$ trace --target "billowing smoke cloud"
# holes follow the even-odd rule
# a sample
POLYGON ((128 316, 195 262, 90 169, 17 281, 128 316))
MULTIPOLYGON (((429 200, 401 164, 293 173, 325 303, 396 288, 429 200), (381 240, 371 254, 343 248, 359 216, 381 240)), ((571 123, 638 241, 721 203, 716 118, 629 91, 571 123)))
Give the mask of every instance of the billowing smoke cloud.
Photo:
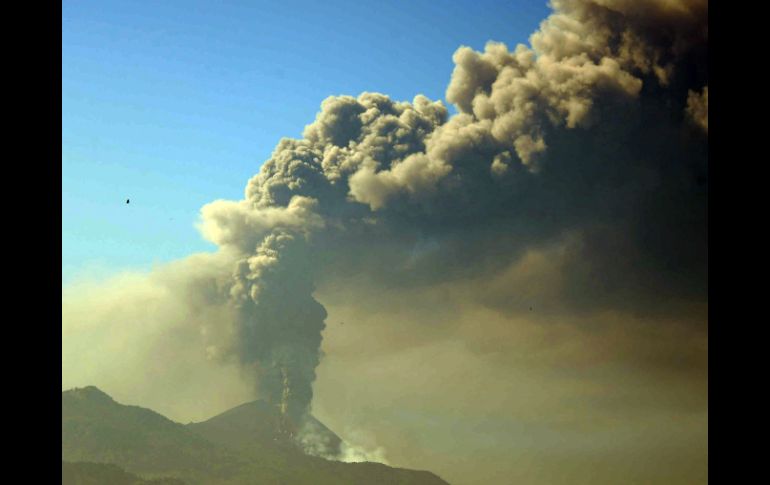
POLYGON ((574 232, 582 242, 568 272, 573 278, 563 296, 588 304, 638 304, 640 311, 663 290, 669 300, 703 298, 706 279, 706 139, 687 131, 687 116, 707 127, 707 87, 702 95, 692 93, 708 82, 704 65, 707 43, 706 3, 697 1, 655 1, 641 7, 635 2, 555 1, 555 12, 531 38, 532 48, 519 45, 511 52, 501 43, 489 43, 482 54, 462 46, 453 56, 456 65, 446 96, 461 112, 448 120, 445 106, 418 95, 412 103, 396 102, 376 93, 328 98, 301 140, 283 139, 258 175, 248 183, 244 202, 216 202, 203 209, 203 233, 218 244, 244 253, 234 269, 232 297, 240 309, 239 337, 232 350, 246 364, 254 363, 266 369, 261 381, 277 403, 281 392, 280 368, 288 369, 293 410, 300 414, 308 407, 325 311, 311 296, 315 279, 334 272, 377 271, 386 279, 439 280, 470 272, 487 271, 519 257, 524 249, 574 232))
MULTIPOLYGON (((460 112, 450 118, 444 105, 419 95, 411 102, 396 102, 379 93, 329 97, 301 139, 282 139, 259 173, 248 182, 242 202, 216 201, 202 208, 201 232, 220 247, 229 264, 203 287, 231 312, 227 320, 206 324, 219 327, 216 342, 207 345, 210 356, 241 364, 265 396, 298 424, 309 410, 327 312, 313 296, 316 287, 367 275, 381 287, 424 288, 464 281, 505 280, 507 272, 535 250, 559 253, 552 265, 556 284, 538 292, 538 312, 578 315, 618 312, 655 321, 677 319, 699 329, 707 326, 702 309, 707 303, 708 36, 706 0, 553 0, 554 12, 531 37, 531 47, 490 42, 482 53, 462 46, 454 54, 455 67, 445 96, 460 112)), ((511 293, 503 283, 473 297, 501 315, 512 315, 532 306, 525 293, 511 293)))

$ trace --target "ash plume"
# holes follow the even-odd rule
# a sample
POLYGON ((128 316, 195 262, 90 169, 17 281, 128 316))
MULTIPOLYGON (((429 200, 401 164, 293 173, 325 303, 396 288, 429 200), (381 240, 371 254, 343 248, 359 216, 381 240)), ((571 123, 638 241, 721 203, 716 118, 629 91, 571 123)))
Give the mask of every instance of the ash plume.
POLYGON ((519 257, 526 248, 544 244, 569 232, 580 235, 582 252, 571 264, 573 280, 563 295, 577 302, 604 305, 631 305, 642 311, 661 289, 671 301, 703 298, 707 279, 706 202, 707 138, 686 128, 690 119, 707 128, 707 4, 702 1, 643 1, 553 1, 554 12, 531 37, 532 47, 488 43, 483 54, 461 46, 454 55, 455 68, 446 95, 460 112, 450 119, 445 105, 418 95, 411 103, 394 101, 377 92, 327 98, 301 139, 283 139, 247 187, 243 202, 216 201, 202 209, 202 231, 212 241, 239 254, 232 273, 230 298, 238 313, 236 337, 227 351, 244 365, 257 368, 260 389, 273 402, 287 401, 291 419, 299 420, 309 409, 326 311, 312 296, 316 279, 362 271, 376 271, 383 280, 422 282, 490 270, 519 257), (599 271, 604 281, 598 286, 592 275, 599 271))
MULTIPOLYGON (((227 331, 212 331, 208 349, 213 358, 241 364, 263 396, 280 408, 298 428, 310 406, 327 311, 313 296, 317 284, 365 273, 385 286, 420 287, 501 273, 531 250, 549 248, 563 240, 571 241, 558 267, 564 279, 537 311, 549 312, 559 305, 574 313, 613 309, 640 315, 688 316, 694 305, 707 304, 708 258, 707 238, 708 102, 708 9, 706 0, 553 0, 553 13, 530 38, 530 46, 489 42, 482 53, 462 46, 453 55, 455 66, 445 96, 459 111, 451 118, 443 103, 418 95, 411 102, 395 101, 377 92, 327 98, 301 139, 283 138, 258 173, 247 184, 243 201, 215 201, 201 209, 201 233, 218 246, 230 265, 216 276, 216 301, 233 310, 227 331)), ((514 294, 483 296, 485 302, 503 314, 531 306, 514 294)), ((695 326, 706 326, 702 318, 694 318, 695 326)))
POLYGON ((303 239, 284 231, 276 231, 266 236, 253 255, 237 262, 230 294, 239 315, 239 327, 233 350, 242 364, 258 366, 260 374, 259 385, 261 393, 271 402, 280 406, 281 413, 295 420, 301 419, 308 410, 312 395, 312 383, 315 378, 315 368, 319 362, 319 350, 326 311, 312 296, 312 278, 307 272, 308 265, 303 239))

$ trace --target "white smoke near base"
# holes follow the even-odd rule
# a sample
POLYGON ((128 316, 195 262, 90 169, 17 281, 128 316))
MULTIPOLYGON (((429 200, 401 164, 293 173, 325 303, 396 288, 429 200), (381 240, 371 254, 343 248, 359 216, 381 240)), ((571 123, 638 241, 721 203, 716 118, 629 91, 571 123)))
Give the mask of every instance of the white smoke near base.
POLYGON ((377 447, 373 449, 369 449, 343 442, 341 451, 336 461, 340 461, 348 463, 372 462, 390 465, 390 464, 386 458, 386 453, 383 447, 377 447))
POLYGON ((361 430, 346 428, 344 434, 347 439, 341 441, 332 433, 316 421, 307 419, 299 432, 297 440, 301 448, 306 454, 323 458, 328 460, 349 463, 371 462, 389 465, 384 448, 373 444, 371 439, 361 430))

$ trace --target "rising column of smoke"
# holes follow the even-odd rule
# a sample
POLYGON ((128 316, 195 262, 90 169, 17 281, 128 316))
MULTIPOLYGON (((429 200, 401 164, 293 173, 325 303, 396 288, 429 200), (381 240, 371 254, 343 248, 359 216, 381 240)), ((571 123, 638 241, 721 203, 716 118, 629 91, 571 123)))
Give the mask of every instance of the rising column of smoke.
MULTIPOLYGON (((98 367, 89 363, 125 347, 127 331, 138 337, 130 341, 137 349, 147 346, 164 357, 107 367, 112 381, 133 391, 154 386, 159 402, 181 389, 160 389, 140 372, 129 387, 119 372, 138 362, 171 363, 189 372, 199 325, 206 333, 208 355, 240 363, 265 398, 280 406, 299 424, 310 404, 325 312, 313 296, 313 284, 366 272, 380 284, 406 288, 482 277, 494 279, 527 251, 559 246, 558 280, 535 308, 540 315, 555 307, 565 313, 659 313, 649 325, 665 325, 681 316, 672 310, 677 299, 707 307, 708 69, 707 1, 691 0, 554 0, 554 12, 531 38, 531 47, 489 43, 482 53, 462 46, 454 55, 455 66, 446 95, 460 113, 449 120, 444 105, 419 95, 409 104, 376 93, 328 98, 300 140, 284 139, 248 186, 243 201, 216 201, 202 208, 202 233, 221 248, 217 255, 197 255, 156 273, 129 299, 123 288, 90 298, 108 308, 87 304, 68 314, 73 323, 96 314, 87 345, 72 345, 63 360, 85 362, 77 372, 98 367), (113 346, 98 345, 102 334, 110 334, 113 346), (116 313, 125 315, 116 326, 116 313)), ((466 296, 508 316, 529 308, 529 302, 502 283, 488 294, 466 296)), ((681 365, 693 347, 683 338, 662 346, 667 361, 656 365, 681 365)), ((680 320, 702 332, 708 326, 705 317, 697 313, 680 320)), ((187 382, 172 373, 163 382, 187 382)), ((707 372, 706 364, 696 369, 699 376, 707 372)))
POLYGON ((326 311, 312 296, 312 279, 308 276, 304 237, 277 230, 265 238, 254 255, 238 262, 231 294, 239 311, 240 331, 236 343, 239 360, 245 365, 257 364, 261 375, 259 386, 261 392, 270 402, 281 406, 281 413, 297 421, 307 412, 312 396, 312 383, 315 378, 315 369, 319 362, 319 350, 326 311))
POLYGON ((308 267, 306 246, 310 231, 323 226, 323 222, 314 212, 316 200, 297 196, 283 207, 255 207, 246 202, 215 201, 202 209, 203 221, 201 227, 203 234, 233 256, 234 266, 228 292, 230 304, 236 311, 230 341, 211 347, 210 353, 221 358, 236 360, 246 368, 254 370, 257 386, 263 398, 281 409, 282 413, 298 420, 307 411, 312 395, 311 387, 319 359, 319 349, 326 311, 312 296, 313 284, 308 267), (292 383, 291 389, 287 389, 286 382, 292 383))
POLYGON ((707 131, 707 2, 696 0, 632 2, 620 0, 554 0, 554 12, 531 38, 532 48, 520 45, 510 52, 505 45, 491 42, 481 54, 463 46, 454 55, 456 65, 446 96, 461 112, 448 120, 445 106, 418 95, 412 103, 396 102, 376 93, 328 98, 301 140, 283 139, 261 170, 248 184, 243 202, 216 201, 202 209, 203 233, 220 246, 238 253, 230 295, 238 311, 234 343, 222 351, 258 372, 261 390, 272 402, 280 404, 289 381, 287 412, 296 420, 308 411, 326 311, 312 296, 314 279, 328 272, 380 271, 396 280, 416 282, 455 277, 460 271, 493 271, 509 263, 528 247, 541 245, 573 230, 584 235, 587 250, 572 268, 578 276, 569 291, 580 293, 590 275, 601 270, 608 285, 653 297, 660 283, 673 295, 702 299, 707 257, 705 237, 705 188, 695 181, 707 168, 707 139, 681 131, 689 119, 707 131), (611 244, 612 251, 595 250, 602 244, 611 244), (625 261, 620 270, 614 260, 625 261))
POLYGON ((414 104, 394 103, 382 95, 366 94, 357 99, 346 97, 328 99, 317 121, 306 129, 306 140, 282 140, 271 158, 247 187, 245 201, 216 201, 202 208, 202 233, 226 251, 237 255, 229 292, 232 305, 237 309, 232 341, 211 349, 213 355, 236 360, 248 369, 254 369, 260 394, 287 414, 292 426, 298 427, 309 410, 316 367, 320 358, 321 333, 324 328, 325 310, 312 296, 314 279, 322 264, 313 257, 313 240, 330 225, 336 235, 347 218, 369 212, 363 205, 347 203, 347 185, 336 181, 356 166, 337 165, 334 161, 349 156, 371 163, 379 159, 387 162, 396 155, 422 149, 424 135, 445 119, 446 111, 440 103, 431 103, 420 96, 414 104), (377 139, 380 145, 368 151, 353 148, 347 143, 355 141, 365 144, 367 139, 377 139))

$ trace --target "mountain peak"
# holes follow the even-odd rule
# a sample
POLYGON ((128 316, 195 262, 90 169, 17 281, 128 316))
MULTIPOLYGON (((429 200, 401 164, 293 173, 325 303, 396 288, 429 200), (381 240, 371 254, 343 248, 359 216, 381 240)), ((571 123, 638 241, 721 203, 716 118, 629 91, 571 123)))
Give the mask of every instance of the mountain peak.
MULTIPOLYGON (((240 449, 250 447, 256 444, 271 446, 282 446, 287 445, 308 448, 311 443, 301 442, 296 442, 281 432, 281 421, 282 417, 279 410, 264 400, 257 400, 242 404, 200 423, 191 423, 187 426, 213 442, 240 449)), ((291 424, 299 430, 312 431, 314 454, 334 456, 339 454, 342 441, 336 434, 308 413, 301 422, 291 424)))
MULTIPOLYGON (((94 386, 62 391, 62 462, 110 463, 138 476, 155 477, 162 476, 180 479, 191 485, 202 485, 212 483, 230 483, 234 485, 244 485, 256 483, 329 484, 341 485, 365 483, 377 484, 398 483, 405 485, 446 485, 445 481, 427 472, 395 468, 373 463, 347 464, 307 455, 300 448, 276 438, 276 410, 265 401, 251 401, 201 423, 193 423, 187 426, 174 422, 150 409, 120 404, 94 386)), ((318 427, 313 432, 326 434, 326 444, 339 445, 340 439, 309 415, 306 420, 318 427)))
POLYGON ((82 400, 96 401, 103 402, 114 402, 114 400, 107 394, 93 385, 80 388, 75 388, 62 392, 62 396, 82 400))

